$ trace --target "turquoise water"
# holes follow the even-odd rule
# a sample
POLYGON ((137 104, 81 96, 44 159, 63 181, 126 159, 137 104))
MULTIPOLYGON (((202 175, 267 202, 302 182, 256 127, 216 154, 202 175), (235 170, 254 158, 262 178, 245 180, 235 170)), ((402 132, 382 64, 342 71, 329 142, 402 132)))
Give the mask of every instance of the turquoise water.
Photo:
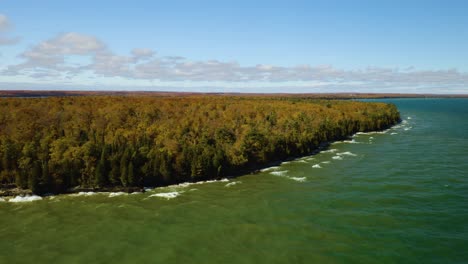
POLYGON ((83 194, 79 196, 62 195, 37 201, 20 203, 0 202, 0 263, 299 263, 468 263, 468 99, 394 99, 385 101, 397 104, 403 119, 401 124, 383 133, 361 134, 346 142, 332 144, 327 151, 270 168, 260 173, 217 182, 166 187, 140 194, 122 195, 111 197, 107 194, 83 194))

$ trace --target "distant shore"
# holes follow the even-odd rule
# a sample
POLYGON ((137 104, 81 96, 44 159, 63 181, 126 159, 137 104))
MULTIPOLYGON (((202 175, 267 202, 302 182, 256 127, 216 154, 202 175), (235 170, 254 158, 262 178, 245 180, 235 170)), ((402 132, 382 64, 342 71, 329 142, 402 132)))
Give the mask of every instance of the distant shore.
POLYGON ((468 94, 417 94, 395 93, 207 93, 185 92, 173 92, 151 91, 90 91, 68 90, 64 91, 52 90, 0 90, 0 97, 53 97, 76 96, 113 96, 117 95, 122 96, 145 96, 168 97, 179 97, 202 96, 247 96, 254 97, 258 96, 267 97, 285 97, 300 98, 323 99, 373 99, 396 98, 468 98, 468 94))

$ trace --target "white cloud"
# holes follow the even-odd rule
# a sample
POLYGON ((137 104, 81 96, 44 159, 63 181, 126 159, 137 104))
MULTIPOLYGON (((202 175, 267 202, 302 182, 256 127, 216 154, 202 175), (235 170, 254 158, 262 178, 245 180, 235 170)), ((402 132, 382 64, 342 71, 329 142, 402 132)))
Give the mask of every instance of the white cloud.
POLYGON ((20 56, 24 61, 19 64, 9 66, 1 73, 14 76, 28 76, 33 79, 50 78, 69 78, 82 74, 92 75, 95 79, 104 78, 122 78, 130 81, 157 82, 161 83, 180 82, 188 82, 196 84, 209 84, 233 87, 248 86, 253 83, 260 83, 266 87, 288 87, 288 85, 299 87, 308 87, 328 89, 337 88, 345 90, 360 89, 379 89, 387 91, 393 87, 400 87, 416 90, 423 88, 438 89, 445 87, 465 90, 468 85, 468 73, 460 72, 455 69, 443 70, 418 70, 413 67, 399 68, 371 67, 358 70, 346 70, 338 69, 330 65, 321 65, 313 66, 308 64, 289 67, 274 65, 260 64, 252 66, 243 66, 236 62, 227 62, 216 60, 194 61, 178 56, 156 56, 154 50, 141 48, 131 50, 131 55, 123 55, 115 54, 101 41, 96 37, 79 33, 72 32, 61 34, 51 39, 44 41, 24 52, 20 56), (85 62, 78 62, 70 63, 70 58, 77 57, 89 58, 85 62))
POLYGON ((17 37, 9 37, 3 35, 6 35, 6 31, 10 30, 13 27, 6 15, 0 14, 0 46, 3 45, 13 45, 19 42, 21 38, 17 37))
POLYGON ((0 31, 5 31, 11 27, 11 25, 8 19, 5 15, 1 14, 0 15, 0 31))
POLYGON ((145 48, 136 48, 131 51, 133 52, 131 52, 134 57, 139 60, 140 59, 148 59, 154 56, 155 52, 153 50, 145 48))

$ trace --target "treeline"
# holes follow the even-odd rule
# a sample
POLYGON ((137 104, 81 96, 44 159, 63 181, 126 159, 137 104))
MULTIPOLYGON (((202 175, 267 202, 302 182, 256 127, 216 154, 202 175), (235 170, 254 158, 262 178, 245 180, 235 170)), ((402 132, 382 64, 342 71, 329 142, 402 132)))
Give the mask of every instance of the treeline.
POLYGON ((0 183, 4 185, 13 184, 21 188, 30 188, 34 193, 62 192, 72 187, 157 186, 186 181, 206 180, 230 175, 290 157, 309 154, 324 142, 342 139, 358 131, 382 130, 399 121, 399 114, 395 106, 390 104, 347 101, 329 101, 292 98, 260 98, 208 96, 200 97, 149 97, 98 96, 94 97, 0 98, 0 183))

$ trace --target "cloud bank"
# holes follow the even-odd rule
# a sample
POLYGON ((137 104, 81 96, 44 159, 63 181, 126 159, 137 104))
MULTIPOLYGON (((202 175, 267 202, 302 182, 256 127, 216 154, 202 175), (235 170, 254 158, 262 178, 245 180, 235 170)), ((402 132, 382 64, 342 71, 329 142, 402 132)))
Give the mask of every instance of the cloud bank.
MULTIPOLYGON (((298 87, 302 93, 304 89, 321 87, 325 91, 331 89, 344 91, 366 89, 380 89, 384 92, 394 88, 409 92, 440 91, 447 89, 454 91, 467 91, 468 83, 468 73, 459 71, 455 69, 439 70, 418 70, 411 67, 402 69, 397 68, 371 67, 358 70, 346 70, 338 69, 330 65, 300 65, 289 67, 274 65, 259 64, 250 66, 241 65, 234 61, 230 62, 216 60, 196 61, 178 56, 158 56, 154 50, 146 48, 135 48, 125 55, 115 54, 105 43, 94 36, 68 31, 31 47, 19 55, 20 63, 6 66, 0 73, 5 76, 22 76, 35 80, 41 80, 53 78, 57 80, 67 80, 85 75, 92 78, 122 78, 128 81, 137 81, 183 83, 189 82, 192 86, 200 85, 234 87, 244 86, 251 87, 256 85, 266 87, 298 87)), ((5 31, 11 27, 6 17, 0 15, 0 31, 5 31)))

